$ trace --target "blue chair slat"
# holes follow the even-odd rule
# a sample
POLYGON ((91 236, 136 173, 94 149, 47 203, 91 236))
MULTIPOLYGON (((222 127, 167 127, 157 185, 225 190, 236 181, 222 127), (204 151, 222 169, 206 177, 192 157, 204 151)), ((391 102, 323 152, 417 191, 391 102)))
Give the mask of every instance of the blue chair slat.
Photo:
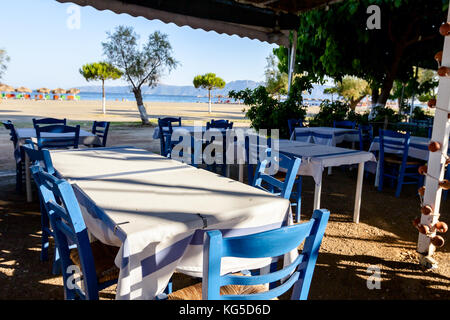
POLYGON ((65 299, 82 299, 95 300, 99 299, 98 292, 116 282, 118 280, 113 280, 103 283, 99 283, 97 278, 93 254, 90 243, 87 229, 83 219, 79 205, 74 193, 71 185, 66 181, 55 177, 43 171, 41 167, 35 166, 33 170, 39 182, 39 188, 45 207, 49 213, 51 224, 53 228, 56 244, 60 255, 64 285, 65 299), (70 242, 73 242, 76 246, 80 260, 82 276, 82 281, 85 283, 83 292, 79 287, 72 285, 73 267, 73 263, 70 257, 70 242))
POLYGON ((13 143, 14 149, 14 156, 16 164, 16 190, 17 192, 21 192, 23 187, 25 170, 24 169, 24 164, 22 152, 20 148, 18 148, 18 139, 16 131, 13 122, 9 120, 5 121, 2 121, 3 126, 4 124, 5 129, 9 130, 10 138, 10 139, 13 143))
POLYGON ((294 183, 301 161, 299 158, 291 158, 281 153, 278 154, 278 159, 270 156, 271 151, 269 147, 266 151, 266 159, 259 161, 252 185, 257 188, 276 194, 279 194, 282 198, 290 199, 294 183), (276 162, 280 168, 286 169, 286 176, 284 182, 281 181, 266 173, 266 169, 271 161, 273 166, 276 162), (268 184, 268 188, 264 186, 264 183, 268 184))
POLYGON ((393 182, 397 180, 397 184, 395 196, 399 198, 401 191, 403 184, 416 184, 420 187, 423 182, 423 177, 419 174, 417 170, 421 163, 408 163, 408 154, 410 142, 410 134, 409 132, 405 134, 388 130, 383 130, 379 129, 379 136, 380 145, 379 156, 380 167, 379 176, 379 184, 378 189, 380 192, 383 188, 384 178, 388 176, 393 182), (387 171, 386 160, 386 153, 394 153, 401 156, 401 162, 397 163, 390 161, 390 172, 387 171), (406 181, 405 178, 411 178, 413 181, 406 181), (412 169, 411 172, 407 172, 407 169, 412 169))
POLYGON ((63 125, 51 125, 42 127, 39 125, 35 126, 38 148, 40 149, 44 148, 48 149, 69 148, 78 148, 79 139, 80 131, 80 125, 75 126, 75 127, 63 125), (70 135, 57 137, 43 137, 41 133, 70 133, 70 135))
POLYGON ((202 290, 202 298, 209 300, 263 300, 271 299, 281 295, 293 287, 291 299, 307 300, 310 286, 321 243, 329 217, 329 212, 325 210, 315 210, 310 221, 304 223, 250 235, 230 238, 223 238, 221 232, 216 230, 206 232, 203 254, 204 260, 202 290), (221 258, 226 257, 251 258, 260 258, 279 257, 297 248, 305 240, 304 247, 300 255, 290 264, 279 270, 263 275, 249 276, 221 275, 221 258), (220 295, 220 287, 228 284, 239 285, 255 285, 267 283, 276 284, 270 290, 253 294, 235 295, 220 295))
POLYGON ((336 128, 344 128, 355 129, 356 127, 356 122, 354 121, 344 120, 346 121, 335 121, 337 120, 333 121, 333 127, 336 128))
POLYGON ((36 125, 54 125, 56 124, 67 125, 67 121, 66 118, 62 119, 50 118, 44 118, 38 119, 34 118, 32 119, 33 123, 33 127, 36 127, 36 125))
POLYGON ((91 132, 96 135, 101 139, 101 147, 105 147, 106 145, 110 122, 102 121, 94 121, 93 124, 91 132))
POLYGON ((206 123, 206 130, 209 130, 210 128, 225 129, 232 129, 233 127, 233 122, 231 122, 228 120, 220 119, 222 120, 216 120, 212 119, 211 121, 206 123))

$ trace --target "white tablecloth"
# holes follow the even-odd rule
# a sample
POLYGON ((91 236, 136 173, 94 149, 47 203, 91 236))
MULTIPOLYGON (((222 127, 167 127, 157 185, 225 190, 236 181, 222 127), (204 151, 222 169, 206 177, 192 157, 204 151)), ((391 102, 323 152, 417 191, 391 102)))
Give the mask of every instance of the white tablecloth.
POLYGON ((338 128, 330 127, 303 127, 299 128, 295 128, 290 138, 292 140, 296 140, 295 133, 307 132, 311 135, 301 138, 305 139, 304 142, 313 142, 319 144, 325 144, 333 146, 340 143, 345 142, 360 142, 359 131, 355 129, 338 128), (332 140, 325 139, 318 137, 314 137, 314 133, 332 135, 332 140))
MULTIPOLYGON (((429 154, 428 146, 430 142, 430 138, 411 136, 410 139, 410 144, 408 150, 408 156, 419 159, 427 161, 429 154)), ((375 137, 368 151, 379 151, 380 146, 379 145, 379 137, 375 137)), ((386 149, 393 153, 398 153, 398 150, 392 150, 386 149)), ((449 150, 449 156, 450 154, 450 148, 449 150)), ((389 139, 396 140, 391 138, 389 139)))
MULTIPOLYGON (((298 174, 301 175, 312 176, 317 184, 321 183, 323 168, 355 164, 371 161, 376 161, 374 154, 370 152, 349 149, 311 143, 281 139, 273 143, 274 149, 291 156, 297 157, 302 159, 298 174)), ((250 150, 250 159, 257 159, 256 157, 257 149, 255 145, 251 145, 250 150)))
MULTIPOLYGON (((164 289, 169 279, 175 270, 195 276, 202 277, 202 249, 204 230, 219 229, 227 236, 233 236, 254 233, 279 227, 283 224, 292 224, 289 201, 239 182, 133 147, 116 147, 79 150, 65 150, 51 151, 53 164, 59 175, 72 183, 88 228, 93 235, 104 243, 120 246, 120 250, 116 258, 116 264, 120 269, 120 273, 116 299, 152 299, 164 289)), ((225 259, 223 273, 266 266, 269 260, 225 259)))

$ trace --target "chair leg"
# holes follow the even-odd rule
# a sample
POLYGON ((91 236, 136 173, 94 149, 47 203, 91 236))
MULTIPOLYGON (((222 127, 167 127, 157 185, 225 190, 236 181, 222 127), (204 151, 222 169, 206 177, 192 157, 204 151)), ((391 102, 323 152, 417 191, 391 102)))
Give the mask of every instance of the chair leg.
POLYGON ((383 189, 384 173, 384 166, 381 162, 380 164, 379 169, 379 176, 378 187, 378 191, 382 191, 383 189))
POLYGON ((23 189, 23 176, 22 178, 23 172, 23 162, 22 160, 18 163, 16 163, 16 191, 19 193, 21 193, 23 189))
POLYGON ((299 177, 297 180, 297 197, 296 214, 295 221, 296 223, 300 222, 301 210, 301 201, 302 183, 302 177, 299 177))
POLYGON ((40 257, 41 261, 47 261, 48 259, 49 238, 49 235, 47 231, 49 228, 49 218, 44 208, 40 197, 39 199, 40 203, 41 217, 41 227, 42 231, 41 248, 41 253, 40 257))
POLYGON ((405 168, 400 168, 400 170, 397 183, 396 193, 395 195, 397 198, 401 196, 400 195, 402 187, 404 180, 405 168))

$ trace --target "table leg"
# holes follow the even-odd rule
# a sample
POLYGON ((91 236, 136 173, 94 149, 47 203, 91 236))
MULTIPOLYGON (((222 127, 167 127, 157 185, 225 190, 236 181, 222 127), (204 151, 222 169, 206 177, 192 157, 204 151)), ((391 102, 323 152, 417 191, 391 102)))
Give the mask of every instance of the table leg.
POLYGON ((356 190, 355 201, 354 211, 353 222, 358 223, 359 223, 360 210, 361 204, 361 198, 363 182, 364 172, 364 162, 358 164, 358 173, 356 190))
POLYGON ((378 187, 379 183, 379 175, 380 165, 380 161, 377 161, 376 173, 375 177, 375 181, 374 186, 377 187, 378 187))
POLYGON ((244 182, 244 165, 242 164, 238 164, 238 179, 240 182, 244 182))
POLYGON ((26 194, 27 202, 32 202, 31 180, 30 164, 30 160, 27 154, 25 154, 25 167, 26 185, 26 194))
POLYGON ((322 184, 322 180, 319 184, 315 184, 314 204, 313 210, 320 209, 321 192, 322 184))

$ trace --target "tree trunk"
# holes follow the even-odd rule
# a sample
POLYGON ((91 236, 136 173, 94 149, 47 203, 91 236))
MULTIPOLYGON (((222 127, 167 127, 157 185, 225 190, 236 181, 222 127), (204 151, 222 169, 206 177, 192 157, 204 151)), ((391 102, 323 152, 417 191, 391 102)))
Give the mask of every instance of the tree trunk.
POLYGON ((104 80, 102 80, 102 108, 103 114, 106 114, 106 106, 105 91, 104 80))
POLYGON ((141 120, 144 125, 146 125, 150 124, 146 110, 145 105, 144 107, 142 95, 140 88, 134 88, 133 91, 137 104, 138 110, 140 114, 141 120))
POLYGON ((208 92, 209 102, 208 110, 210 110, 207 112, 211 113, 211 91, 209 88, 208 92))
POLYGON ((359 103, 366 97, 366 95, 362 95, 364 96, 361 96, 355 100, 352 100, 350 103, 350 107, 352 111, 355 111, 356 107, 358 104, 359 103))
POLYGON ((394 54, 393 60, 384 80, 382 86, 380 95, 377 102, 377 105, 381 105, 385 106, 388 99, 389 99, 390 93, 393 87, 394 81, 397 75, 400 62, 405 48, 402 44, 397 44, 394 54))

